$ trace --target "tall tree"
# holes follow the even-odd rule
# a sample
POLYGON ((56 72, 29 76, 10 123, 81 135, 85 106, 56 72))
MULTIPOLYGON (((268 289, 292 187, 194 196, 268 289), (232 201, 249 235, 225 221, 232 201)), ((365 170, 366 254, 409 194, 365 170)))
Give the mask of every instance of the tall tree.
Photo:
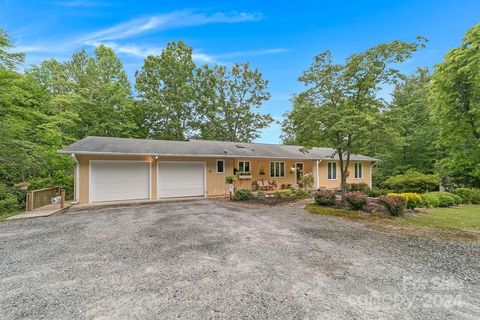
POLYGON ((148 56, 145 60, 141 70, 136 73, 136 88, 143 116, 142 128, 146 137, 162 139, 183 140, 192 135, 196 116, 194 111, 195 99, 194 93, 195 71, 196 67, 192 59, 192 48, 185 45, 182 41, 168 43, 159 56, 148 56))
POLYGON ((260 135, 260 130, 268 126, 273 120, 269 114, 262 114, 254 111, 261 107, 262 103, 270 98, 270 94, 267 90, 268 81, 263 79, 262 74, 257 69, 251 70, 248 63, 232 65, 231 70, 225 66, 216 66, 212 69, 205 65, 197 71, 197 87, 195 91, 198 95, 197 111, 201 138, 205 139, 216 140, 251 142, 260 135))
POLYGON ((429 85, 431 77, 427 69, 419 68, 416 73, 405 78, 395 86, 393 93, 393 99, 388 108, 383 115, 386 124, 391 130, 388 141, 373 138, 366 142, 365 150, 382 160, 376 167, 380 170, 375 176, 382 178, 403 173, 411 169, 426 173, 434 173, 434 165, 438 155, 436 144, 436 131, 430 117, 429 85))
POLYGON ((24 62, 25 54, 18 52, 11 52, 10 50, 14 47, 10 40, 10 39, 6 32, 2 29, 0 29, 0 68, 14 70, 20 64, 24 62))
POLYGON ((346 181, 351 154, 359 152, 362 148, 366 137, 370 136, 381 128, 381 122, 380 112, 386 103, 377 96, 382 85, 394 83, 401 73, 391 65, 403 62, 414 53, 423 39, 419 38, 420 43, 411 43, 396 41, 379 45, 359 54, 355 54, 346 59, 345 64, 335 64, 330 52, 325 52, 315 57, 312 66, 298 79, 310 88, 294 98, 294 108, 288 115, 288 128, 295 131, 295 140, 307 147, 326 145, 334 148, 339 159, 341 178, 342 199, 345 200, 346 188, 346 181))
POLYGON ((468 30, 459 47, 451 50, 445 57, 444 62, 436 65, 431 84, 431 95, 433 104, 432 111, 432 117, 435 122, 439 135, 440 144, 446 150, 446 155, 438 164, 441 173, 454 177, 460 183, 480 187, 480 58, 480 23, 468 30))

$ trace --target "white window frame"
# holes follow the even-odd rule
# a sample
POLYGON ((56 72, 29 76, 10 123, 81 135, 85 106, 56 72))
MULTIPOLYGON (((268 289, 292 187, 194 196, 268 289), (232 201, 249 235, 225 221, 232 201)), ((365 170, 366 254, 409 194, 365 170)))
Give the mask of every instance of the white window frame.
MULTIPOLYGON (((286 166, 285 161, 270 161, 269 172, 269 176, 272 178, 284 178, 286 175, 286 166), (283 163, 283 176, 277 175, 279 176, 275 175, 276 162, 280 164, 283 163), (272 162, 274 165, 274 175, 272 176, 271 168, 272 166, 272 162)), ((281 173, 280 166, 279 164, 279 171, 278 174, 280 174, 281 173)))
POLYGON ((251 161, 245 160, 239 160, 237 163, 238 167, 238 171, 240 172, 251 173, 251 161), (240 163, 243 163, 243 169, 245 169, 245 163, 248 163, 249 170, 248 171, 242 170, 240 168, 240 163))
POLYGON ((225 160, 223 159, 217 159, 215 163, 216 165, 216 173, 221 174, 225 173, 225 160), (223 167, 223 171, 221 172, 218 171, 218 163, 221 162, 223 163, 222 169, 223 167))
POLYGON ((335 162, 328 162, 327 165, 327 180, 329 180, 333 181, 338 180, 337 169, 337 163, 335 162), (332 178, 329 178, 330 174, 331 173, 332 178), (335 167, 335 170, 332 170, 333 167, 335 167))
POLYGON ((361 162, 355 162, 354 169, 354 179, 360 180, 363 179, 363 163, 361 162), (357 177, 357 171, 358 171, 359 175, 357 177), (358 165, 358 167, 360 170, 357 170, 357 167, 358 165))

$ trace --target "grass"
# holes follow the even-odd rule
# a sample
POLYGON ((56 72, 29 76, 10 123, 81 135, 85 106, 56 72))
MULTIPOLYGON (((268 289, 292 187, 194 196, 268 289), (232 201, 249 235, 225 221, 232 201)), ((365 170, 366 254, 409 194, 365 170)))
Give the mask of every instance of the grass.
POLYGON ((18 214, 24 211, 14 211, 16 212, 0 213, 0 221, 2 221, 10 217, 18 214))
POLYGON ((462 205, 457 207, 447 208, 432 208, 423 210, 413 215, 409 216, 394 217, 382 215, 373 215, 365 214, 354 211, 344 210, 327 207, 322 207, 315 204, 309 204, 304 208, 311 213, 339 217, 364 223, 368 227, 377 230, 406 235, 413 235, 423 237, 467 241, 480 241, 480 205, 462 205))

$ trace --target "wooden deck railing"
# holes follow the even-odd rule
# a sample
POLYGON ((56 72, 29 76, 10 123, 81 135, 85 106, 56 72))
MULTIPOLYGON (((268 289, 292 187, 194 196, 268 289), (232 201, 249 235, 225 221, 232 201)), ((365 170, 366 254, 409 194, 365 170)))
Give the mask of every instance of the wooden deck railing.
POLYGON ((31 211, 40 207, 51 204, 51 199, 57 195, 61 197, 60 206, 62 208, 64 207, 65 195, 65 190, 58 187, 54 187, 50 188, 46 188, 42 189, 34 190, 28 193, 27 192, 26 207, 26 211, 31 211))

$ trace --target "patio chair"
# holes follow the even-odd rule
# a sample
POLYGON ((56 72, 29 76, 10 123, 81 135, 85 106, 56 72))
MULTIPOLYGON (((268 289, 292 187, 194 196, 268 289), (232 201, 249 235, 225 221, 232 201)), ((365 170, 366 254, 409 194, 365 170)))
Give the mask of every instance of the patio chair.
POLYGON ((262 180, 257 180, 255 183, 255 189, 258 190, 263 187, 265 187, 262 180))
POLYGON ((269 183, 271 182, 268 180, 263 180, 263 187, 266 188, 264 189, 268 191, 273 190, 273 185, 269 183))

